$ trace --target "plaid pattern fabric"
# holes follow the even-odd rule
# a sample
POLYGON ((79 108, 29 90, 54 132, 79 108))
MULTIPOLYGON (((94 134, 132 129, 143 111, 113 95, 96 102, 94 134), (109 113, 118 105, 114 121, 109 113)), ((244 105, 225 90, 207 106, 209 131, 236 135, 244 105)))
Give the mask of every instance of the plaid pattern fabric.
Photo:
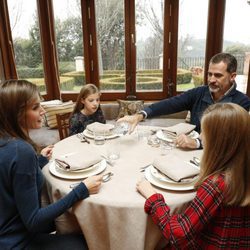
POLYGON ((169 240, 169 249, 250 249, 250 206, 242 207, 224 206, 223 203, 225 185, 223 176, 220 176, 215 182, 212 177, 208 178, 197 191, 196 196, 189 206, 183 214, 170 215, 170 209, 165 203, 163 196, 157 193, 148 198, 145 203, 145 211, 152 216, 154 223, 157 224, 163 233, 164 237, 169 240))

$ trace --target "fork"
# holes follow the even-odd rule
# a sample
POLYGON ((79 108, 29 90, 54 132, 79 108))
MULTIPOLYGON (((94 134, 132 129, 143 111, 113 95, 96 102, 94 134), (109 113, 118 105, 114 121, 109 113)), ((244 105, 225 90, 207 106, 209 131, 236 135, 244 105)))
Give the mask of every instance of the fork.
POLYGON ((90 142, 83 133, 78 133, 77 136, 81 141, 81 142, 85 142, 89 144, 90 144, 90 142))

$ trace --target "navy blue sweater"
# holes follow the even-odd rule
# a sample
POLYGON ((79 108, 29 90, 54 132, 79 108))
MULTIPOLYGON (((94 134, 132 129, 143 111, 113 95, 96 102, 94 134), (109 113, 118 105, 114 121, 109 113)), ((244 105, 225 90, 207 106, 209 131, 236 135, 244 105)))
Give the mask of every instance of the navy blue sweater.
MULTIPOLYGON (((200 123, 202 114, 207 107, 214 103, 211 94, 207 85, 191 89, 177 96, 167 99, 165 99, 159 102, 155 103, 144 109, 148 116, 151 117, 170 114, 182 111, 189 110, 191 115, 190 123, 196 125, 195 130, 200 133, 200 123)), ((238 104, 244 108, 249 112, 250 104, 250 98, 241 92, 236 89, 236 83, 231 91, 221 98, 218 102, 222 102, 224 103, 229 102, 238 104)))
POLYGON ((26 246, 35 234, 43 232, 50 232, 53 225, 54 219, 63 213, 73 205, 77 201, 85 198, 89 196, 86 186, 82 183, 60 200, 44 208, 41 208, 41 192, 44 182, 44 178, 41 171, 39 158, 31 145, 20 139, 16 139, 10 138, 9 140, 5 139, 0 139, 0 224, 0 249, 21 249, 26 246))

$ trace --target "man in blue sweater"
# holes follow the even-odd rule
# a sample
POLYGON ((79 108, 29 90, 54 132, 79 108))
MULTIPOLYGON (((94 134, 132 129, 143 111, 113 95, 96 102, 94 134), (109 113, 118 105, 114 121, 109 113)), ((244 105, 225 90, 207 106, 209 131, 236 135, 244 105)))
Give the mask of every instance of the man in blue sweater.
MULTIPOLYGON (((210 61, 207 77, 207 84, 187 91, 177 96, 162 100, 151 105, 133 116, 126 116, 118 120, 118 122, 125 121, 131 123, 131 131, 133 131, 137 124, 141 121, 149 117, 153 117, 157 116, 170 114, 182 111, 189 110, 191 115, 190 119, 190 123, 196 126, 195 130, 200 133, 200 122, 203 111, 210 105, 219 102, 231 102, 239 105, 249 111, 250 105, 250 98, 236 89, 236 82, 235 82, 237 67, 237 61, 235 57, 227 53, 219 53, 212 57, 210 61)), ((193 149, 202 148, 200 139, 193 139, 183 134, 178 136, 175 142, 180 148, 193 149)))

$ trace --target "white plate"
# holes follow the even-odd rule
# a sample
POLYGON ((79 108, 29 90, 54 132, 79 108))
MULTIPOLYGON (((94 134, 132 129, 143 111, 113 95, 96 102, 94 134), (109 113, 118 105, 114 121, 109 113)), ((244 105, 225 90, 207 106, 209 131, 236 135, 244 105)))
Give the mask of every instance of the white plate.
MULTIPOLYGON (((169 137, 167 137, 167 135, 163 133, 163 131, 162 130, 158 130, 156 133, 156 136, 161 140, 168 142, 173 142, 173 139, 169 137)), ((193 139, 195 139, 199 138, 199 133, 195 131, 193 131, 187 135, 193 139)))
POLYGON ((169 183, 179 185, 181 185, 194 182, 195 179, 197 179, 197 176, 196 176, 192 178, 186 179, 180 182, 176 182, 172 180, 162 173, 152 165, 148 168, 150 168, 151 175, 156 179, 160 181, 165 183, 169 183))
MULTIPOLYGON (((89 132, 89 130, 85 129, 83 132, 83 133, 87 138, 94 139, 94 137, 93 133, 89 132)), ((111 134, 113 135, 109 135, 105 136, 105 139, 112 139, 120 136, 116 134, 111 134)))
POLYGON ((196 181, 196 180, 190 183, 182 183, 181 185, 178 183, 163 182, 159 180, 153 176, 152 177, 150 166, 148 169, 147 167, 144 173, 147 180, 152 184, 158 187, 169 190, 180 191, 185 191, 192 190, 194 189, 194 185, 196 181))
POLYGON ((62 172, 64 171, 58 171, 56 166, 55 161, 52 161, 49 166, 49 170, 54 176, 59 177, 65 179, 81 179, 98 174, 102 172, 106 169, 107 165, 105 160, 103 160, 96 164, 95 165, 92 170, 85 172, 73 172, 68 171, 62 172))

